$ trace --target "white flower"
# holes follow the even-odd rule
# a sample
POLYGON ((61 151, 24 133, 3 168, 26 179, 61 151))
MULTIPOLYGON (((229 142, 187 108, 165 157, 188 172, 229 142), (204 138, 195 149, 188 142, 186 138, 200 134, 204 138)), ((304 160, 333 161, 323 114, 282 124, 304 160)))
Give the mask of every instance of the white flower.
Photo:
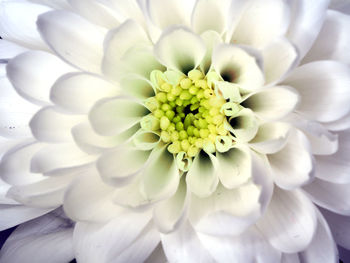
POLYGON ((349 194, 350 90, 349 15, 328 9, 329 0, 300 0, 294 1, 272 0, 139 0, 84 0, 29 1, 1 0, 0 5, 0 108, 0 207, 1 211, 0 226, 2 230, 22 223, 6 242, 0 254, 0 262, 66 262, 75 258, 79 262, 288 262, 335 263, 338 257, 336 243, 349 249, 350 198, 349 194))

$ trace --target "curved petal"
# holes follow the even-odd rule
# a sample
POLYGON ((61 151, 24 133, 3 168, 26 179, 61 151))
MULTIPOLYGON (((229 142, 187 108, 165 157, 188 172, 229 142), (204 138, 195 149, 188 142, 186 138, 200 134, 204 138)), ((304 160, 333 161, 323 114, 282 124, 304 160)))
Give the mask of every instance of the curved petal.
POLYGON ((159 0, 146 0, 146 8, 147 12, 151 19, 154 24, 161 29, 165 29, 169 26, 176 24, 180 24, 189 25, 190 23, 190 17, 196 0, 170 0, 166 2, 159 0))
POLYGON ((290 21, 290 8, 284 1, 272 0, 268 0, 263 2, 258 0, 250 0, 246 6, 234 30, 234 32, 230 42, 249 45, 259 48, 263 47, 276 37, 284 35, 288 28, 290 21))
POLYGON ((166 234, 177 230, 186 218, 187 217, 188 209, 190 201, 190 192, 186 184, 184 177, 182 177, 180 182, 176 193, 171 197, 167 200, 161 202, 154 208, 153 213, 153 219, 159 231, 166 234))
POLYGON ((68 0, 29 0, 29 2, 38 3, 36 4, 44 5, 57 9, 65 9, 69 10, 71 8, 67 1, 68 0))
POLYGON ((249 108, 262 119, 273 120, 278 120, 284 117, 293 111, 297 105, 299 101, 299 95, 295 90, 290 87, 284 86, 278 86, 269 88, 258 91, 250 95, 242 102, 242 106, 249 108))
POLYGON ((266 83, 272 85, 278 83, 282 79, 292 70, 297 66, 298 58, 298 52, 294 45, 289 41, 285 38, 281 38, 273 39, 268 45, 264 47, 263 52, 264 68, 266 83))
POLYGON ((54 170, 62 168, 70 168, 87 164, 96 160, 97 157, 93 155, 89 155, 84 152, 80 150, 72 143, 65 143, 61 144, 49 144, 34 154, 31 160, 31 171, 35 173, 47 173, 54 170))
POLYGON ((206 52, 206 48, 204 43, 202 39, 191 31, 184 27, 174 26, 164 31, 162 35, 158 41, 155 45, 154 50, 156 56, 161 63, 171 69, 181 71, 186 74, 192 69, 198 67, 204 56, 206 52))
POLYGON ((252 163, 251 157, 247 152, 242 149, 238 147, 235 147, 224 153, 215 153, 218 161, 218 167, 219 171, 218 174, 220 181, 226 189, 232 189, 240 186, 247 182, 251 176, 251 161, 252 163))
POLYGON ((297 188, 309 182, 313 179, 314 175, 314 162, 312 154, 310 152, 310 146, 308 141, 305 135, 301 131, 297 130, 293 130, 290 135, 287 143, 284 148, 280 151, 274 154, 268 155, 268 159, 271 166, 273 177, 276 184, 281 188, 289 190, 297 188))
POLYGON ((350 196, 349 189, 350 183, 342 184, 338 184, 329 182, 316 178, 312 183, 303 187, 309 195, 312 201, 318 205, 326 209, 338 214, 350 216, 350 196))
POLYGON ((155 96, 155 92, 151 82, 148 80, 142 77, 136 75, 134 76, 129 76, 121 79, 120 82, 120 87, 123 92, 127 95, 135 97, 135 98, 144 100, 151 97, 155 96))
POLYGON ((350 169, 349 165, 350 159, 349 153, 350 147, 350 135, 349 131, 339 132, 339 147, 337 151, 332 155, 318 156, 315 157, 316 162, 315 163, 315 172, 316 177, 326 181, 342 184, 343 183, 350 183, 350 169))
POLYGON ((254 150, 264 154, 273 154, 279 152, 286 144, 289 137, 290 133, 291 126, 289 124, 280 122, 268 122, 259 126, 259 129, 254 139, 249 142, 249 146, 254 149, 254 150))
POLYGON ((93 23, 106 28, 111 29, 116 27, 120 24, 120 20, 117 13, 105 3, 103 1, 85 0, 68 0, 69 4, 77 11, 77 13, 89 20, 93 23))
MULTIPOLYGON (((129 212, 105 224, 92 224, 80 222, 76 224, 73 235, 74 247, 74 251, 78 262, 94 263, 97 262, 113 262, 120 255, 130 246, 140 238, 145 230, 150 219, 150 214, 143 214, 131 213, 129 212)), ((119 263, 123 261, 115 261, 119 263)), ((152 249, 148 252, 151 253, 152 249)), ((137 249, 134 250, 136 253, 137 249)), ((158 244, 156 243, 154 247, 158 244)))
POLYGON ((74 220, 80 222, 107 222, 116 217, 123 218, 122 214, 125 210, 117 206, 113 203, 111 198, 114 188, 103 182, 99 176, 98 172, 91 166, 79 173, 79 177, 74 180, 67 190, 64 197, 64 203, 63 205, 65 213, 74 220))
POLYGON ((105 31, 102 29, 90 23, 81 17, 73 13, 65 11, 52 11, 39 16, 37 23, 39 31, 44 39, 53 50, 66 61, 77 67, 87 71, 99 73, 101 70, 101 65, 103 53, 103 42, 105 35, 105 31), (66 41, 61 41, 63 37, 66 41))
POLYGON ((168 198, 173 195, 174 195, 177 190, 179 184, 180 178, 179 172, 174 159, 173 155, 168 152, 166 146, 161 146, 154 149, 151 154, 149 161, 145 168, 140 172, 140 176, 141 180, 140 185, 140 190, 141 194, 151 202, 154 201, 159 201, 168 198))
POLYGON ((180 229, 172 233, 164 235, 161 235, 161 240, 164 251, 167 258, 170 262, 178 262, 189 263, 193 262, 210 263, 214 263, 215 261, 201 243, 195 231, 189 222, 185 222, 180 229))
POLYGON ((213 30, 220 34, 224 33, 226 29, 228 20, 228 12, 230 5, 230 0, 219 1, 211 0, 197 0, 192 15, 191 22, 193 30, 199 34, 200 34, 208 30, 213 30))
POLYGON ((317 227, 317 217, 315 208, 309 199, 300 191, 284 191, 276 187, 274 191, 273 197, 264 216, 257 222, 257 226, 273 247, 285 253, 292 253, 299 252, 305 249, 310 245, 317 227))
MULTIPOLYGON (((212 53, 215 46, 223 42, 223 41, 220 35, 215 31, 209 30, 210 31, 205 31, 205 32, 201 34, 201 38, 202 38, 206 46, 206 53, 203 59, 200 64, 200 67, 203 72, 206 73, 208 72, 211 66, 212 62, 212 53)), ((204 0, 200 0, 202 1, 204 0)))
POLYGON ((8 1, 6 2, 2 1, 1 5, 0 18, 0 34, 3 38, 7 40, 12 41, 18 44, 31 49, 40 49, 47 50, 48 48, 47 46, 41 38, 37 30, 36 23, 37 17, 41 14, 50 11, 51 9, 47 7, 40 5, 30 3, 26 2, 13 2, 8 1))
POLYGON ((333 131, 340 131, 345 130, 350 128, 350 114, 348 114, 343 117, 342 118, 332 122, 324 123, 324 125, 328 130, 333 131))
POLYGON ((217 186, 219 181, 217 168, 218 165, 216 157, 210 153, 208 154, 203 151, 201 151, 194 159, 189 171, 186 176, 186 181, 190 191, 199 197, 207 197, 211 195, 215 190, 217 186))
POLYGON ((248 142, 255 137, 258 131, 258 121, 255 116, 252 110, 245 108, 241 109, 236 115, 230 118, 229 123, 230 126, 227 125, 227 129, 235 136, 235 140, 238 142, 248 142))
POLYGON ((251 91, 256 90, 262 87, 264 83, 264 77, 257 63, 257 59, 246 52, 245 50, 234 45, 226 44, 220 44, 215 47, 213 51, 212 60, 212 66, 217 73, 221 74, 222 78, 226 81, 232 82, 238 85, 243 92, 247 92, 251 91))
POLYGON ((230 237, 219 237, 207 235, 199 234, 199 238, 203 245, 217 262, 229 263, 230 262, 240 263, 253 262, 280 262, 281 258, 281 253, 270 245, 256 228, 257 227, 253 227, 238 236, 230 237))
POLYGON ((112 136, 123 132, 130 128, 136 124, 141 120, 143 116, 147 115, 148 111, 144 106, 137 102, 124 96, 120 96, 112 99, 107 99, 101 100, 94 106, 90 112, 89 117, 90 122, 92 126, 96 132, 102 135, 108 136, 112 136))
POLYGON ((309 50, 317 37, 320 31, 324 21, 326 15, 326 11, 331 0, 297 0, 295 1, 290 1, 291 16, 290 20, 291 22, 287 33, 287 37, 290 41, 296 45, 299 51, 300 57, 300 61, 309 50))
POLYGON ((20 45, 18 45, 13 42, 2 39, 1 38, 0 45, 0 59, 6 61, 20 54, 21 53, 28 51, 28 49, 20 45))
POLYGON ((331 230, 335 240, 337 244, 349 250, 350 248, 350 218, 349 216, 339 215, 324 209, 320 209, 322 213, 322 214, 328 223, 329 227, 331 230))
POLYGON ((7 68, 7 75, 17 92, 23 97, 34 103, 41 105, 49 104, 49 98, 50 90, 55 81, 62 75, 74 70, 74 69, 52 54, 40 51, 31 51, 22 54, 9 61, 7 68))
POLYGON ((76 113, 88 113, 92 106, 99 100, 103 98, 112 97, 116 96, 120 93, 118 87, 103 79, 94 75, 85 73, 78 73, 74 74, 68 74, 61 77, 52 87, 50 95, 50 99, 57 105, 69 111, 76 113))
POLYGON ((293 87, 298 91, 301 97, 301 101, 296 110, 307 117, 322 122, 328 122, 336 120, 345 116, 350 110, 350 90, 347 88, 350 82, 350 70, 347 65, 333 61, 318 61, 303 65, 294 70, 286 79, 284 83, 293 87), (319 94, 316 97, 315 94, 319 94))
POLYGON ((85 116, 64 114, 65 113, 59 111, 57 108, 49 106, 42 109, 34 115, 30 122, 30 127, 33 135, 37 140, 45 142, 60 142, 71 141, 72 139, 71 131, 72 127, 85 120, 86 118, 85 116))
POLYGON ((348 29, 350 26, 350 17, 340 12, 331 10, 327 10, 326 19, 322 28, 314 44, 311 49, 301 63, 307 63, 312 61, 321 60, 335 60, 349 64, 350 62, 350 56, 346 50, 350 43, 350 38, 348 33, 348 29), (333 41, 329 41, 330 38, 333 41))
POLYGON ((2 248, 0 255, 0 260, 5 263, 22 262, 28 262, 28 259, 33 262, 41 263, 50 262, 68 262, 74 258, 74 255, 72 247, 73 243, 73 228, 70 220, 61 218, 54 214, 54 211, 53 213, 46 215, 19 226, 9 237, 2 248))
POLYGON ((308 262, 331 263, 338 263, 338 253, 336 244, 334 241, 333 237, 326 220, 319 211, 318 214, 318 224, 312 241, 306 250, 300 253, 299 257, 302 262, 308 262))
POLYGON ((99 158, 96 164, 98 170, 103 180, 109 184, 119 187, 124 185, 128 183, 144 168, 149 157, 150 153, 149 151, 142 151, 135 148, 131 146, 119 146, 115 150, 106 152, 99 158))

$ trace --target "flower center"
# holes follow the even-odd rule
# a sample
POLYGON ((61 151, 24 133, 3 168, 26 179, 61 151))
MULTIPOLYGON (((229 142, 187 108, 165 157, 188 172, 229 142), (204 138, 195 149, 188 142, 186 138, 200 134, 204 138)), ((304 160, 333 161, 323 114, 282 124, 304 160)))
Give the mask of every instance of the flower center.
POLYGON ((147 99, 144 103, 152 113, 143 118, 141 122, 141 127, 145 130, 150 130, 160 135, 161 140, 168 145, 167 149, 171 153, 182 159, 186 157, 191 158, 196 156, 202 148, 207 152, 212 153, 216 151, 223 152, 227 151, 232 146, 233 140, 225 125, 227 112, 234 109, 219 93, 214 90, 214 83, 221 78, 216 72, 210 72, 205 76, 200 70, 194 69, 186 75, 172 71, 163 72, 156 70, 151 73, 151 81, 156 88, 156 95, 147 99))

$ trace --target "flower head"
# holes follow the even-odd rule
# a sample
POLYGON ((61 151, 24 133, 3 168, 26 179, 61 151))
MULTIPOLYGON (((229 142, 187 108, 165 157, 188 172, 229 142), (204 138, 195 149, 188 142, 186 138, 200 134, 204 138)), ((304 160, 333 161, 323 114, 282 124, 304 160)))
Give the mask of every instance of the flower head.
POLYGON ((349 241, 338 231, 349 221, 350 207, 346 189, 350 182, 348 156, 350 97, 350 79, 349 58, 346 54, 348 15, 327 9, 330 1, 234 0, 203 0, 191 1, 155 0, 133 1, 112 0, 0 1, 0 80, 2 96, 0 100, 1 186, 1 200, 6 217, 2 225, 3 229, 40 217, 19 227, 6 243, 0 258, 5 262, 49 262, 47 255, 58 243, 61 249, 56 261, 68 261, 74 258, 79 262, 191 262, 337 262, 336 242, 350 249, 349 241), (39 232, 28 245, 21 245, 34 229, 39 232), (29 257, 46 240, 44 251, 29 257))

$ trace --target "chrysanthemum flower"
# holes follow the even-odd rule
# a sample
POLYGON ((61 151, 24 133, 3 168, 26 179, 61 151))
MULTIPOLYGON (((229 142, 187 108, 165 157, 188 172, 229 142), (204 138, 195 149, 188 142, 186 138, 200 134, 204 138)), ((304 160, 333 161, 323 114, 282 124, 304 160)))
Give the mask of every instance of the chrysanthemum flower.
POLYGON ((258 262, 263 263, 286 262, 328 263, 338 261, 336 243, 350 250, 350 193, 350 73, 349 38, 350 16, 328 8, 329 0, 181 0, 54 0, 1 0, 0 5, 0 159, 0 226, 2 230, 21 224, 6 242, 0 254, 0 262, 68 262, 74 258, 79 262, 189 262, 258 262))

